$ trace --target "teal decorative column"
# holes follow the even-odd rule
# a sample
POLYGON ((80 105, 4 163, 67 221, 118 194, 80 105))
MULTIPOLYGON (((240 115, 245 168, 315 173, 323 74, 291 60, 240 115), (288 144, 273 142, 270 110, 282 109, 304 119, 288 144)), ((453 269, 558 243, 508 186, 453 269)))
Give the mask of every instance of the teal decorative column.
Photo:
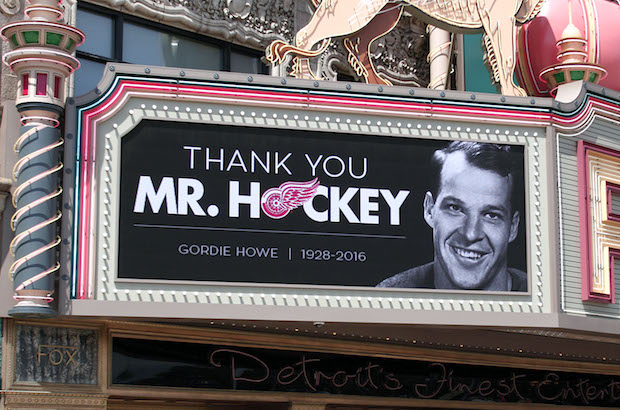
POLYGON ((2 37, 10 44, 10 51, 4 55, 4 61, 15 73, 18 79, 16 106, 21 116, 20 134, 14 146, 18 159, 13 170, 13 177, 16 183, 12 198, 16 211, 11 220, 11 227, 16 233, 9 247, 15 259, 9 270, 14 282, 16 304, 8 313, 15 317, 41 317, 52 316, 57 313, 48 305, 52 300, 55 287, 54 274, 59 268, 57 247, 60 243, 57 222, 62 216, 57 200, 61 192, 62 164, 60 160, 60 150, 63 143, 59 127, 64 107, 65 95, 65 81, 79 66, 78 60, 72 56, 77 46, 84 41, 84 33, 60 22, 63 18, 60 0, 28 0, 24 11, 26 20, 7 24, 0 31, 2 37))

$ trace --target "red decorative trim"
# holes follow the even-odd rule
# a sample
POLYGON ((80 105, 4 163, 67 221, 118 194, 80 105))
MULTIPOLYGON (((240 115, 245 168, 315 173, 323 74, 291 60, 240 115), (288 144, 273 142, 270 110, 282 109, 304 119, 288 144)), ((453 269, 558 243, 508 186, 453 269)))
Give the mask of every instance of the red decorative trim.
POLYGON ((36 96, 46 96, 47 94, 47 81, 48 77, 47 73, 36 73, 36 96))
POLYGON ((29 73, 26 73, 22 74, 22 79, 21 86, 22 90, 21 95, 24 96, 28 96, 29 92, 29 73))
POLYGON ((54 88, 53 92, 54 98, 60 98, 61 84, 62 77, 55 75, 54 78, 54 88))

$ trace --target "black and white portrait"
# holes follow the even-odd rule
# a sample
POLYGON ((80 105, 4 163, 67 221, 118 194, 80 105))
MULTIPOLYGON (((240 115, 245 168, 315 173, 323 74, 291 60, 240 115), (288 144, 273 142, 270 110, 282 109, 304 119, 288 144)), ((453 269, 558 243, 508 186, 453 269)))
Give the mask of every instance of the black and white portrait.
POLYGON ((432 186, 423 199, 423 218, 431 229, 434 252, 433 260, 425 264, 411 268, 381 281, 377 287, 451 289, 501 291, 527 291, 527 276, 525 272, 508 265, 509 246, 517 237, 522 217, 518 204, 523 191, 521 172, 509 145, 456 141, 434 152, 431 163, 432 186))

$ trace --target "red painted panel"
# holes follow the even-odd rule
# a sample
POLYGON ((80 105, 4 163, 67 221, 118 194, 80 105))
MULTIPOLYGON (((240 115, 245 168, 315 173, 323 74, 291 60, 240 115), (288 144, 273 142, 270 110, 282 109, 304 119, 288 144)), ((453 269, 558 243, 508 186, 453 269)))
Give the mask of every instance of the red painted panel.
POLYGON ((47 77, 48 77, 46 73, 37 73, 36 76, 36 95, 39 96, 43 96, 47 95, 47 77))

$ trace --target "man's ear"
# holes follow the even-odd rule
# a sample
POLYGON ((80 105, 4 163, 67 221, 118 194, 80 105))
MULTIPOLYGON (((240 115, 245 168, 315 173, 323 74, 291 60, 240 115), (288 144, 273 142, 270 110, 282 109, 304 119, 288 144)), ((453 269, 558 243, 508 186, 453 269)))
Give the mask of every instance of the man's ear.
POLYGON ((424 203, 424 218, 428 225, 432 228, 434 228, 434 224, 432 214, 432 209, 435 205, 435 201, 431 192, 429 191, 428 191, 425 196, 424 203))
POLYGON ((514 215, 513 213, 510 229, 509 243, 515 240, 518 233, 518 229, 520 221, 520 215, 518 211, 515 211, 514 215))

